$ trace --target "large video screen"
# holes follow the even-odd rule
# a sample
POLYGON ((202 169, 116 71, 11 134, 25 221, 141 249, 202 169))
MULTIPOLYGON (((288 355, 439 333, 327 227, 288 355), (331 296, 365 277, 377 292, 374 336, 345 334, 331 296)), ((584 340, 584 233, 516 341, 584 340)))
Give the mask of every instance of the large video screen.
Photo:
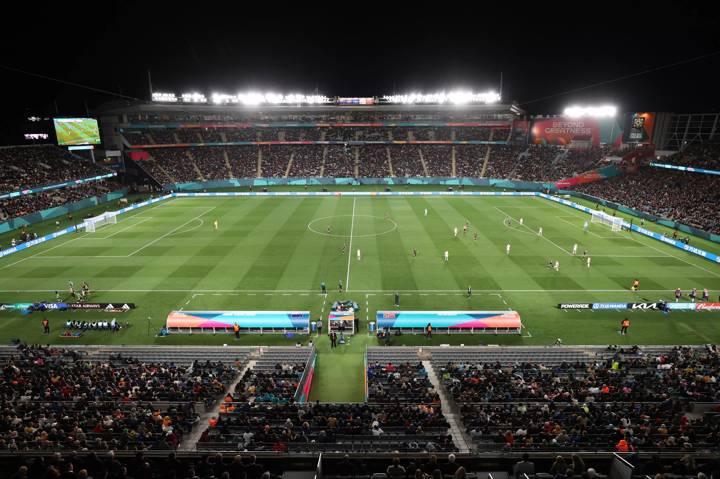
POLYGON ((100 144, 101 143, 97 119, 87 118, 53 118, 58 143, 60 146, 100 144))

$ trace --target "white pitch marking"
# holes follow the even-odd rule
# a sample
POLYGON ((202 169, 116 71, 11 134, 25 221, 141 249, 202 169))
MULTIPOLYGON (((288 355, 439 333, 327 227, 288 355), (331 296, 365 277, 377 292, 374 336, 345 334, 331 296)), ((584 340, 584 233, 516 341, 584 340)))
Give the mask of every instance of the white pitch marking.
POLYGON ((350 237, 349 243, 348 254, 347 273, 345 287, 345 291, 348 292, 350 291, 349 287, 350 283, 349 284, 350 271, 352 252, 353 251, 352 246, 354 227, 355 209, 356 203, 356 199, 354 196, 353 202, 350 237))
POLYGON ((193 221, 200 218, 202 216, 217 208, 217 206, 209 208, 205 211, 199 215, 187 221, 181 225, 177 227, 157 238, 151 241, 126 256, 130 257, 141 251, 171 234, 193 221))

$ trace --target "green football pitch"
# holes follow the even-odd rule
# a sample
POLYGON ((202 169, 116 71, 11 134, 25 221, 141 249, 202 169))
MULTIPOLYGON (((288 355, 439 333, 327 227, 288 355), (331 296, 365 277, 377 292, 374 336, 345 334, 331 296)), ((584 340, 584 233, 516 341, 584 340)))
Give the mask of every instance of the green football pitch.
POLYGON ((154 337, 171 310, 310 310, 312 319, 327 315, 332 301, 351 298, 361 306, 361 332, 346 346, 330 352, 327 338, 314 338, 320 352, 314 395, 325 400, 357 400, 362 394, 362 381, 347 381, 362 372, 364 346, 378 344, 374 336, 367 334, 366 323, 379 310, 393 308, 393 292, 399 292, 403 310, 518 310, 524 326, 522 335, 434 335, 432 340, 410 335, 392 338, 392 345, 469 344, 546 345, 561 337, 565 344, 699 344, 720 342, 720 318, 717 312, 684 312, 558 310, 558 302, 651 302, 662 298, 673 301, 673 289, 709 288, 714 301, 720 289, 720 267, 650 239, 595 224, 583 232, 587 214, 535 197, 372 197, 332 196, 304 197, 175 198, 120 216, 117 224, 101 227, 94 233, 75 233, 0 260, 0 303, 54 301, 56 289, 66 298, 68 281, 90 283, 93 302, 134 302, 138 308, 127 313, 81 312, 48 312, 53 334, 43 336, 40 314, 24 315, 8 311, 0 312, 0 343, 16 338, 32 343, 77 344, 205 344, 272 345, 297 343, 298 339, 272 335, 244 335, 237 341, 228 334, 174 334, 165 338, 154 337), (88 332, 80 339, 58 338, 66 318, 94 321, 113 317, 131 326, 117 333, 88 332), (574 243, 592 257, 591 268, 570 253, 574 243), (627 316, 633 321, 628 336, 618 334, 620 321, 627 316), (319 293, 322 280, 329 286, 327 298, 319 293), (636 277, 641 289, 633 293, 629 287, 636 277), (549 260, 560 262, 559 272, 548 267, 549 260), (347 292, 337 293, 337 282, 342 281, 347 292), (474 288, 471 298, 464 294, 468 285, 474 288), (465 220, 471 224, 467 234, 462 234, 465 220), (447 249, 450 261, 441 260, 447 249))

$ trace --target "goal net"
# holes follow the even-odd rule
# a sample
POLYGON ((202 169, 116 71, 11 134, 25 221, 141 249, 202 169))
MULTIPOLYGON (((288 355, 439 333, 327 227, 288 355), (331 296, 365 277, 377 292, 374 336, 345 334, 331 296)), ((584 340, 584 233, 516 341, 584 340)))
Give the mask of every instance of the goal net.
POLYGON ((95 232, 97 228, 109 224, 117 224, 117 216, 115 212, 108 212, 101 215, 91 218, 85 220, 83 224, 86 232, 90 233, 95 232))
POLYGON ((594 211, 592 214, 591 223, 597 223, 605 225, 611 227, 612 232, 618 232, 622 230, 623 222, 622 218, 613 216, 601 211, 594 211))

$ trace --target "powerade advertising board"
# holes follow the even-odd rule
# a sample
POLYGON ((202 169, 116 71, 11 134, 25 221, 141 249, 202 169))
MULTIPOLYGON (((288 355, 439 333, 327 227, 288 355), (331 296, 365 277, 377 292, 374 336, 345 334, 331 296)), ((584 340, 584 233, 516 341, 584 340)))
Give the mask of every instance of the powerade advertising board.
POLYGON ((663 305, 669 310, 700 311, 713 311, 720 310, 720 303, 704 302, 695 303, 689 302, 676 303, 672 302, 631 303, 611 302, 609 303, 561 303, 557 305, 558 309, 566 309, 581 310, 585 309, 600 310, 661 310, 663 305))

